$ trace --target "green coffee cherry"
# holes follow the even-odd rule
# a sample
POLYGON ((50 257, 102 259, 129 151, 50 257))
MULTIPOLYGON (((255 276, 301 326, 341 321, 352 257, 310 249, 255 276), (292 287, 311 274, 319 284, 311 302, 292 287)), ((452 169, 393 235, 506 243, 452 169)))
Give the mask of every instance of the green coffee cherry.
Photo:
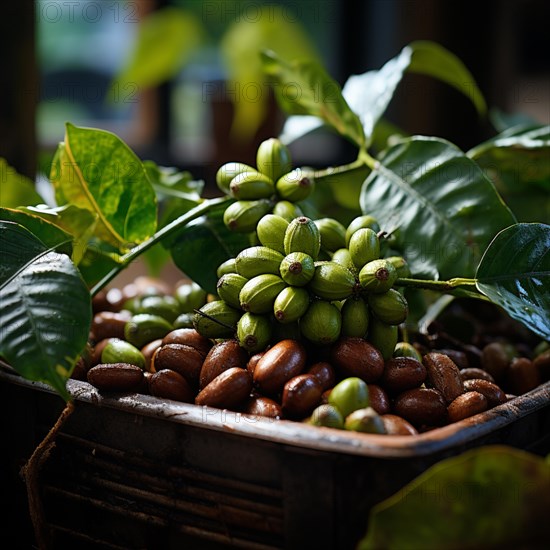
POLYGON ((168 295, 164 296, 149 296, 142 299, 139 306, 136 311, 136 313, 147 313, 160 316, 166 319, 169 323, 173 323, 182 310, 180 305, 175 297, 168 295))
POLYGON ((385 434, 386 430, 381 416, 371 407, 359 409, 354 411, 347 416, 345 420, 345 429, 347 430, 367 433, 380 434, 385 434))
POLYGON ((343 266, 334 262, 330 261, 328 262, 318 262, 315 268, 314 274, 311 280, 308 284, 308 288, 317 296, 326 300, 335 301, 343 300, 352 295, 356 288, 357 282, 352 272, 343 266))
POLYGON ((219 189, 225 194, 230 195, 230 182, 240 173, 248 171, 254 171, 254 168, 245 164, 238 162, 229 162, 219 168, 216 174, 216 183, 219 189))
POLYGON ((208 303, 201 307, 199 311, 195 314, 193 323, 195 330, 207 338, 230 338, 234 336, 237 324, 242 314, 242 312, 232 307, 223 300, 217 300, 208 303))
POLYGON ((364 337, 367 333, 369 322, 369 313, 368 306, 362 298, 358 297, 351 297, 346 299, 341 309, 342 321, 342 327, 341 332, 342 336, 351 337, 364 337))
POLYGON ((144 313, 135 315, 125 324, 124 331, 124 336, 126 341, 140 349, 146 344, 156 339, 162 338, 173 329, 173 325, 164 318, 160 316, 151 314, 144 313))
POLYGON ((264 315, 259 315, 248 312, 243 314, 239 320, 237 327, 237 338, 241 347, 245 349, 250 353, 256 353, 266 348, 271 338, 271 324, 268 318, 264 315))
POLYGON ((275 187, 273 181, 265 175, 255 171, 247 171, 237 175, 231 180, 230 187, 231 196, 241 200, 252 200, 272 197, 275 191, 275 187))
POLYGON ((278 252, 284 254, 284 236, 289 223, 289 222, 280 216, 273 214, 267 214, 258 221, 256 229, 258 239, 262 245, 277 251, 278 252))
POLYGON ((236 259, 234 258, 230 258, 221 264, 220 264, 217 269, 216 274, 218 278, 227 273, 235 273, 237 272, 236 265, 236 259))
POLYGON ((329 395, 328 402, 339 410, 344 418, 356 410, 365 408, 370 405, 368 384, 358 377, 349 377, 338 383, 331 391, 329 395))
POLYGON ((308 423, 315 426, 321 426, 339 429, 344 429, 344 419, 341 413, 334 405, 327 404, 323 404, 315 408, 308 420, 308 423))
POLYGON ((320 250, 320 234, 318 229, 313 220, 305 216, 301 216, 292 220, 285 232, 284 243, 285 254, 289 254, 293 252, 302 252, 307 254, 316 260, 320 250))
POLYGON ((205 304, 207 297, 207 292, 200 287, 196 282, 192 281, 192 282, 180 284, 175 290, 174 295, 179 304, 179 311, 183 313, 192 312, 205 304))
POLYGON ((412 357, 422 363, 422 356, 418 350, 411 344, 407 342, 398 342, 395 347, 392 356, 395 357, 412 357))
POLYGON ((393 289, 391 289, 384 293, 371 293, 368 297, 368 303, 371 310, 379 320, 391 325, 398 325, 406 320, 408 313, 408 305, 404 296, 399 292, 393 289))
POLYGON ((244 249, 236 256, 236 267, 238 274, 248 279, 259 275, 268 273, 276 275, 280 274, 280 266, 283 259, 282 254, 270 248, 263 246, 257 246, 244 249))
POLYGON ((398 338, 398 329, 397 325, 389 325, 379 320, 372 315, 369 322, 368 340, 374 347, 378 349, 386 361, 392 357, 398 338))
POLYGON ((331 260, 336 263, 337 263, 349 269, 353 272, 357 271, 353 263, 350 252, 347 248, 340 248, 333 253, 331 260))
POLYGON ((384 258, 391 263, 395 268, 397 272, 397 278, 406 278, 411 276, 410 268, 408 264, 404 258, 400 256, 392 256, 384 258))
POLYGON ((359 272, 359 281, 362 287, 366 292, 373 293, 386 293, 392 286, 397 278, 397 272, 392 263, 384 259, 379 259, 367 263, 359 272))
POLYGON ((321 248, 326 251, 333 252, 346 247, 346 242, 345 238, 346 228, 338 221, 332 218, 322 218, 314 221, 315 224, 319 230, 321 237, 321 248))
POLYGON ((295 286, 304 286, 313 278, 315 271, 315 263, 312 257, 307 254, 300 252, 294 252, 284 257, 280 264, 280 274, 282 278, 287 284, 295 286))
POLYGON ((274 182, 291 170, 292 165, 290 152, 286 146, 278 138, 271 138, 262 142, 259 146, 257 151, 256 162, 258 170, 270 178, 274 182))
POLYGON ((286 285, 279 276, 271 274, 261 274, 250 279, 243 287, 239 296, 241 310, 259 314, 271 312, 276 298, 286 285))
POLYGON ((376 233, 380 232, 380 227, 377 220, 373 216, 367 215, 363 215, 353 219, 348 226, 346 230, 346 246, 348 246, 352 235, 359 229, 364 228, 370 228, 376 233))
POLYGON ((326 345, 333 343, 339 338, 341 330, 341 314, 339 308, 329 302, 319 300, 311 302, 305 314, 300 318, 300 329, 302 334, 306 339, 315 344, 326 345))
POLYGON ((356 268, 359 270, 366 264, 371 261, 378 259, 380 255, 380 242, 375 232, 369 228, 361 228, 354 232, 350 239, 348 246, 352 260, 356 268))
POLYGON ((194 312, 185 312, 187 313, 182 313, 177 317, 173 323, 173 329, 186 328, 193 328, 193 322, 195 314, 194 312))
POLYGON ((310 300, 309 293, 302 287, 287 286, 276 297, 273 308, 273 312, 276 320, 285 324, 294 322, 301 318, 308 309, 310 300))
POLYGON ((231 306, 238 309, 240 306, 239 295, 242 288, 248 279, 236 273, 223 274, 218 280, 216 289, 219 297, 231 306))
POLYGON ((264 215, 268 213, 271 208, 271 202, 267 199, 261 199, 257 200, 239 200, 227 207, 223 215, 224 224, 232 231, 243 233, 254 231, 258 222, 264 215))
POLYGON ((280 200, 274 205, 272 213, 281 217, 290 222, 294 219, 303 216, 303 213, 299 206, 289 201, 284 200, 280 200))
POLYGON ((280 198, 294 203, 307 199, 314 189, 314 183, 313 174, 298 168, 285 174, 276 181, 275 188, 280 198))
POLYGON ((145 370, 145 359, 141 351, 137 347, 126 341, 121 339, 115 339, 108 342, 101 354, 101 363, 128 363, 139 367, 145 370))

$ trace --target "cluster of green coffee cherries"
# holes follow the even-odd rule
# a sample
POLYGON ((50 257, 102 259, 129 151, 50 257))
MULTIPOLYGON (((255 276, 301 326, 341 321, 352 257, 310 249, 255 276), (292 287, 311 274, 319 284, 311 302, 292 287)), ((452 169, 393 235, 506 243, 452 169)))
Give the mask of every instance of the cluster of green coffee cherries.
POLYGON ((289 220, 303 214, 298 203, 308 198, 314 189, 314 171, 306 168, 292 168, 291 156, 287 147, 278 138, 271 138, 262 142, 258 148, 256 158, 257 168, 238 162, 230 162, 220 167, 216 175, 216 183, 223 193, 237 199, 224 211, 224 223, 232 231, 244 233, 253 232, 260 219, 267 213, 273 213, 289 220))
POLYGON ((333 218, 312 219, 306 216, 299 216, 290 221, 279 215, 271 213, 261 217, 255 227, 258 244, 242 250, 236 257, 218 266, 217 300, 205 304, 196 314, 194 325, 198 332, 209 338, 230 337, 236 333, 241 346, 253 353, 265 349, 267 345, 285 338, 304 339, 316 345, 329 345, 342 336, 365 337, 387 357, 391 357, 398 339, 398 326, 406 320, 409 308, 402 293, 392 288, 398 277, 408 275, 408 267, 404 259, 398 256, 381 258, 381 241, 378 223, 372 216, 364 215, 353 219, 347 228, 333 218))

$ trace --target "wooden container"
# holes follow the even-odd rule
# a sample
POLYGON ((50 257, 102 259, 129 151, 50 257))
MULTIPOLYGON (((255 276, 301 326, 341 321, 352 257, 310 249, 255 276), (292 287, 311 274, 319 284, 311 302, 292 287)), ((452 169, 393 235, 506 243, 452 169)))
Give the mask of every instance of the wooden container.
MULTIPOLYGON (((414 437, 373 435, 314 427, 290 421, 279 421, 169 401, 139 394, 102 395, 86 382, 69 381, 68 387, 75 400, 75 410, 56 439, 56 446, 40 474, 40 489, 47 523, 57 548, 122 548, 126 549, 237 548, 269 549, 278 548, 353 549, 366 530, 369 508, 393 494, 435 462, 480 445, 505 444, 542 454, 550 452, 550 383, 477 416, 414 437)), ((46 385, 28 382, 12 372, 0 369, 0 395, 4 412, 5 436, 9 442, 9 467, 21 466, 53 425, 65 405, 46 385)))

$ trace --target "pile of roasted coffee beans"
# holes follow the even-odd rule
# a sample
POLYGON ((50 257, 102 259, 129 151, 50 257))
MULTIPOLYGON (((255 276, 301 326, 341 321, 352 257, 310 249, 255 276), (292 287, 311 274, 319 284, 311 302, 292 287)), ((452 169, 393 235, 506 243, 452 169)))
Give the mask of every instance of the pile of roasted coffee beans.
POLYGON ((98 295, 94 300, 94 316, 87 353, 83 354, 74 371, 73 378, 86 380, 102 392, 137 392, 167 399, 261 416, 305 422, 319 426, 382 434, 412 435, 467 418, 496 406, 532 389, 550 378, 550 350, 542 345, 534 357, 520 357, 504 343, 492 342, 479 351, 480 364, 472 367, 464 354, 453 350, 428 349, 423 345, 398 342, 392 356, 387 358, 365 338, 357 336, 341 336, 335 341, 323 346, 302 339, 282 338, 260 350, 250 351, 241 345, 237 337, 210 338, 203 335, 193 326, 194 312, 213 299, 191 281, 182 281, 173 289, 154 279, 140 278, 133 284, 98 295))

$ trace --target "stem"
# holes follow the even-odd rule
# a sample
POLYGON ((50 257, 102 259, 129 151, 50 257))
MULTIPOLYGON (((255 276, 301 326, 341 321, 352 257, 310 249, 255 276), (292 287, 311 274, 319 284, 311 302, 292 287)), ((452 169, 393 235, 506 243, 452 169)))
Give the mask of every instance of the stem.
POLYGON ((454 278, 446 281, 426 280, 407 278, 398 278, 394 285, 398 286, 409 287, 422 289, 433 290, 444 292, 451 291, 459 287, 466 286, 475 288, 475 279, 463 278, 454 278))
POLYGON ((121 257, 119 264, 108 273, 97 283, 91 289, 91 295, 94 296, 103 288, 118 274, 147 250, 168 236, 194 220, 209 212, 213 208, 230 200, 230 197, 218 197, 220 198, 207 199, 202 203, 179 217, 158 231, 150 238, 132 249, 121 257))
POLYGON ((360 157, 354 161, 350 163, 339 166, 333 167, 329 167, 315 172, 315 179, 318 180, 325 177, 331 177, 335 175, 343 173, 348 172, 364 167, 366 164, 360 157))
POLYGON ((378 166, 379 162, 370 155, 365 149, 361 149, 359 152, 358 159, 362 161, 362 163, 369 167, 371 170, 375 170, 378 166))

